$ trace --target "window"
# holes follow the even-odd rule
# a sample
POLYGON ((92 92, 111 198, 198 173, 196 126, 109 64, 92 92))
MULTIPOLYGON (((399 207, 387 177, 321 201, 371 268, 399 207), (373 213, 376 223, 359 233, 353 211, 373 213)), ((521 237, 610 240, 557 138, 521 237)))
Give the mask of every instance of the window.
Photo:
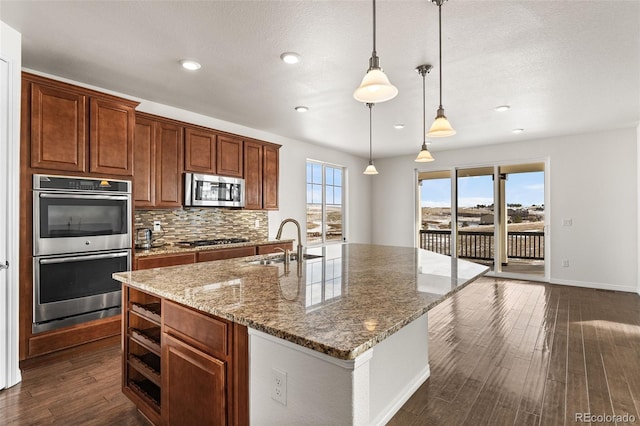
POLYGON ((344 240, 344 193, 343 189, 344 179, 344 167, 313 161, 307 161, 306 168, 307 198, 306 202, 307 220, 307 245, 316 245, 328 242, 339 242, 344 240))

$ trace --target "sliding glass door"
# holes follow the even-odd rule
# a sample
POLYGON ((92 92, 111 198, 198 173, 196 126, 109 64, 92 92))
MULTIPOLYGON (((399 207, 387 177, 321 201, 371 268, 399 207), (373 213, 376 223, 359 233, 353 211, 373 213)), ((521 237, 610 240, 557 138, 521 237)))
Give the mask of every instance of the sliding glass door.
POLYGON ((444 171, 418 173, 420 212, 418 239, 420 247, 432 251, 487 265, 495 275, 539 279, 547 277, 545 266, 545 183, 544 163, 528 163, 524 164, 461 168, 444 171))

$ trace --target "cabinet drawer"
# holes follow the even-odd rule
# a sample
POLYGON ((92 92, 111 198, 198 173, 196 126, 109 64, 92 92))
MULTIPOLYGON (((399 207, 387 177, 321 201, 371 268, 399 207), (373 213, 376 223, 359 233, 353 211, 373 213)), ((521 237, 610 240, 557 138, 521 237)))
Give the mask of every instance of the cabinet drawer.
POLYGON ((159 267, 173 266, 187 264, 195 263, 195 253, 186 253, 188 254, 143 257, 136 260, 136 268, 137 270, 154 268, 159 267))
POLYGON ((172 334, 189 344, 211 355, 221 355, 225 357, 229 355, 229 323, 224 320, 211 317, 194 311, 190 309, 174 303, 164 300, 162 309, 164 320, 165 332, 172 334), (178 334, 172 332, 172 330, 178 332, 178 334))
POLYGON ((292 250, 293 242, 287 243, 271 244, 267 245, 257 246, 256 254, 260 255, 263 254, 277 253, 278 252, 282 253, 281 249, 285 249, 292 250))
POLYGON ((251 256, 255 255, 255 247, 242 247, 226 249, 222 249, 207 251, 202 251, 197 253, 197 262, 202 262, 235 258, 240 257, 251 256))

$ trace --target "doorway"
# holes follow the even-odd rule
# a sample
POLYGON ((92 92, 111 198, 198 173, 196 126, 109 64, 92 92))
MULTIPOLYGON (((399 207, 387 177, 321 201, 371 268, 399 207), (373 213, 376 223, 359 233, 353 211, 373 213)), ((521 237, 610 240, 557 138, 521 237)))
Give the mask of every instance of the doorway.
POLYGON ((548 280, 545 258, 546 247, 545 240, 545 163, 540 162, 518 164, 496 165, 468 168, 454 168, 450 170, 418 173, 420 216, 418 235, 418 247, 442 254, 449 255, 488 266, 491 275, 538 280, 548 280))

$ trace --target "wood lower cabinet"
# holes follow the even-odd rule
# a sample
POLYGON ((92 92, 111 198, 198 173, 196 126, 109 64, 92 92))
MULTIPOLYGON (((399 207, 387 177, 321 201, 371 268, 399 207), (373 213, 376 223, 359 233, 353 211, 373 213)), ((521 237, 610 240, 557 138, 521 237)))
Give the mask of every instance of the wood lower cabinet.
POLYGON ((225 362, 217 359, 184 343, 164 332, 163 339, 163 369, 165 373, 163 377, 163 411, 164 423, 170 425, 223 425, 227 424, 225 411, 226 399, 224 388, 226 381, 225 373, 226 367, 225 362))
POLYGON ((157 425, 248 425, 248 335, 246 327, 225 320, 149 294, 125 285, 123 289, 123 307, 126 307, 123 324, 123 392, 151 422, 157 425))
POLYGON ((282 253, 282 250, 287 250, 292 251, 293 244, 291 241, 286 243, 281 243, 273 244, 258 246, 256 249, 256 254, 260 255, 265 254, 278 253, 278 252, 282 253))
POLYGON ((23 89, 30 92, 27 98, 30 102, 27 109, 30 123, 30 167, 40 169, 89 173, 102 176, 107 175, 129 176, 133 175, 133 148, 135 117, 135 108, 139 103, 27 73, 23 73, 23 89))

